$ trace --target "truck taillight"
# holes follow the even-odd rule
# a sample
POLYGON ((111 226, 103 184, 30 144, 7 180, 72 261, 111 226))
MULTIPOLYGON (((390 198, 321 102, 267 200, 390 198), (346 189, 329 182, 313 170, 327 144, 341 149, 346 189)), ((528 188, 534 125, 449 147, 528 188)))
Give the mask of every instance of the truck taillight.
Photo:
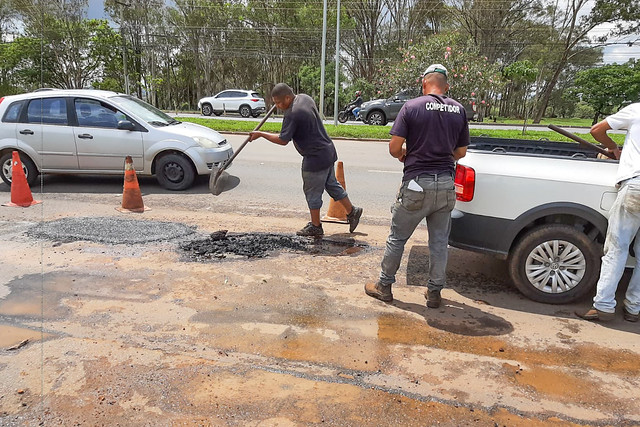
POLYGON ((458 164, 456 168, 455 181, 455 185, 456 199, 460 201, 467 202, 472 200, 474 195, 475 181, 475 173, 474 169, 458 164))

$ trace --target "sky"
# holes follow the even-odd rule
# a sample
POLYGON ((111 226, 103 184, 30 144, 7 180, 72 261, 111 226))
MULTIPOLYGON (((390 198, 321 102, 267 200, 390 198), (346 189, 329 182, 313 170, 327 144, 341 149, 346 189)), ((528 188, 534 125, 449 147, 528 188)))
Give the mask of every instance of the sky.
MULTIPOLYGON (((611 63, 619 63, 619 64, 627 62, 629 58, 634 57, 632 58, 640 59, 640 44, 637 43, 631 47, 625 44, 619 44, 605 47, 604 51, 603 62, 608 64, 611 63)), ((89 0, 88 18, 102 19, 106 19, 107 17, 104 11, 104 0, 89 0)), ((607 31, 607 26, 603 26, 600 28, 595 28, 591 35, 600 35, 607 31)), ((173 2, 170 0, 165 0, 169 5, 173 2)))

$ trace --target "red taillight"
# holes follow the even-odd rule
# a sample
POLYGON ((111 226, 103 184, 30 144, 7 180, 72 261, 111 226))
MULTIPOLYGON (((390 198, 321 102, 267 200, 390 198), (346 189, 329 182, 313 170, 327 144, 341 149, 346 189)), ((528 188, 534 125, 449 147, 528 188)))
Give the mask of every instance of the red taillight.
POLYGON ((254 98, 250 100, 253 102, 257 102, 260 100, 256 98, 254 98))
POLYGON ((0 104, 4 99, 4 97, 1 97, 0 100, 0 104))
POLYGON ((455 185, 456 199, 460 201, 467 202, 472 200, 474 195, 475 183, 475 172, 472 168, 463 166, 458 164, 456 168, 455 181, 455 185))

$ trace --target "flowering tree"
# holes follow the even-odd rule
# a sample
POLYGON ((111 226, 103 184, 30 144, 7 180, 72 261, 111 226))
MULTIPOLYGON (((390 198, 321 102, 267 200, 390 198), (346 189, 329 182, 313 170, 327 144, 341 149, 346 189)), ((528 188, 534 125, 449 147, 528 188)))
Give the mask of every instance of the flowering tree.
POLYGON ((375 83, 377 95, 381 97, 389 96, 399 91, 414 88, 419 92, 421 85, 421 76, 425 69, 432 63, 442 63, 448 70, 448 79, 450 86, 450 96, 462 103, 474 103, 479 107, 478 113, 481 118, 492 104, 501 83, 501 76, 498 64, 490 63, 486 57, 481 55, 471 41, 456 33, 434 35, 422 43, 418 44, 410 43, 407 48, 398 48, 399 59, 380 60, 378 78, 375 83))

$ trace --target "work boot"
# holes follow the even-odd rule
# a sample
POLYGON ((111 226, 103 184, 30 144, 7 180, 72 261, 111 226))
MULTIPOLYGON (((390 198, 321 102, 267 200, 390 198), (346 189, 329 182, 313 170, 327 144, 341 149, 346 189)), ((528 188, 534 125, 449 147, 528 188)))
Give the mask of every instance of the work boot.
POLYGON ((626 307, 623 307, 623 315, 625 320, 631 322, 638 322, 638 321, 640 317, 640 313, 633 314, 626 309, 626 307))
POLYGON ((429 290, 425 293, 425 297, 427 300, 427 304, 426 302, 427 307, 432 308, 437 308, 440 306, 441 302, 441 291, 439 290, 429 290))
POLYGON ((385 302, 389 302, 393 301, 393 298, 391 290, 391 285, 386 285, 382 284, 378 281, 379 282, 370 282, 365 285, 365 293, 370 296, 377 299, 385 302))
POLYGON ((609 321, 614 319, 616 313, 610 313, 599 310, 592 306, 588 311, 584 312, 574 312, 577 316, 583 319, 591 321, 595 320, 599 320, 604 322, 609 321))
POLYGON ((322 225, 318 226, 314 225, 311 221, 307 225, 296 233, 299 236, 315 237, 319 237, 323 235, 324 234, 323 230, 322 225))
POLYGON ((359 222, 361 216, 363 212, 363 209, 359 207, 353 206, 351 212, 347 215, 347 219, 349 223, 349 232, 352 233, 354 232, 359 222))

